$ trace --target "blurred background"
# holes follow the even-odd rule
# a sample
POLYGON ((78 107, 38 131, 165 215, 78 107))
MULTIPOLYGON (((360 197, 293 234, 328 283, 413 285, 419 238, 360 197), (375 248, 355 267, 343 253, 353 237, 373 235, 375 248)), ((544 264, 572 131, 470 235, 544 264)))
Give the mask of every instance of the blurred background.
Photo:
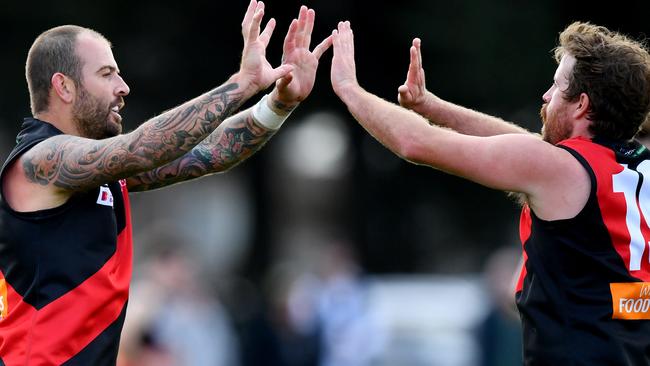
MULTIPOLYGON (((227 173, 149 193, 132 195, 136 264, 119 365, 319 365, 323 366, 404 365, 521 365, 520 337, 512 287, 520 255, 517 232, 519 207, 504 194, 397 158, 360 128, 331 90, 329 71, 331 52, 324 54, 314 91, 260 153, 227 173)), ((272 63, 279 64, 284 33, 302 3, 317 10, 313 44, 327 36, 340 20, 350 20, 355 33, 358 80, 367 90, 393 102, 405 78, 411 39, 421 37, 428 89, 443 98, 514 122, 538 132, 541 96, 550 84, 556 66, 551 53, 560 31, 574 20, 590 21, 643 40, 650 33, 648 1, 624 1, 596 7, 593 2, 552 0, 529 2, 500 0, 306 1, 267 0, 266 17, 279 21, 267 52, 272 63)), ((8 0, 0 2, 1 66, 0 99, 0 156, 7 157, 23 117, 30 114, 23 64, 32 41, 42 31, 61 24, 76 24, 96 29, 113 42, 115 58, 131 90, 123 116, 127 132, 151 117, 222 83, 238 69, 241 46, 240 24, 248 1, 130 1, 95 2, 70 0, 23 2, 8 0)))

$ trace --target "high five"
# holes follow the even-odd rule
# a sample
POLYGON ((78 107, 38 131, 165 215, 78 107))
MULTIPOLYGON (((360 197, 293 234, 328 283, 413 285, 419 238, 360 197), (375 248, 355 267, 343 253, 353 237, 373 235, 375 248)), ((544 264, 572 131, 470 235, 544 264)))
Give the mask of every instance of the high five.
POLYGON ((398 88, 398 100, 403 107, 390 103, 364 90, 357 82, 353 35, 349 22, 341 22, 333 33, 333 57, 331 75, 333 89, 361 125, 386 147, 407 160, 451 173, 495 189, 518 192, 524 200, 520 226, 525 261, 517 288, 517 300, 524 332, 524 361, 526 365, 650 365, 650 312, 645 306, 650 286, 650 210, 650 189, 646 186, 650 151, 633 139, 650 111, 650 56, 643 45, 608 29, 587 23, 572 23, 561 34, 555 53, 558 66, 549 89, 543 96, 541 137, 503 120, 444 101, 426 90, 419 39, 413 40, 406 82, 398 88))

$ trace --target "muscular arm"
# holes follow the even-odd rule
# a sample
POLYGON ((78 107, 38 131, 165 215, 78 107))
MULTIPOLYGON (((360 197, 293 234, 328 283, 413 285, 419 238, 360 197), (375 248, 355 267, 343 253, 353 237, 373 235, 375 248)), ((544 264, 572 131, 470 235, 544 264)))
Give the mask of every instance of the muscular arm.
POLYGON ((571 154, 530 134, 500 134, 492 136, 471 136, 437 126, 432 126, 420 115, 384 100, 364 90, 357 82, 352 31, 348 22, 342 22, 333 34, 334 56, 332 61, 331 78, 334 91, 345 104, 358 122, 375 138, 399 156, 414 163, 426 165, 473 181, 495 189, 524 193, 531 207, 539 217, 548 220, 563 219, 575 216, 584 206, 590 191, 590 182, 587 173, 571 154))
MULTIPOLYGON (((528 192, 532 191, 524 177, 534 178, 539 165, 530 164, 533 155, 529 155, 529 149, 523 150, 519 149, 518 153, 505 156, 503 147, 516 150, 537 140, 530 136, 515 134, 507 134, 485 137, 469 136, 439 126, 431 125, 421 116, 382 99, 359 87, 347 87, 337 93, 354 117, 368 132, 385 146, 399 156, 415 164, 426 165, 459 176, 464 177, 492 188, 521 192, 528 192)), ((539 140, 540 144, 546 145, 550 148, 556 149, 550 145, 539 140)))
POLYGON ((408 108, 421 115, 436 125, 447 127, 463 134, 475 136, 491 136, 512 133, 530 133, 526 129, 497 117, 492 116, 448 102, 438 97, 426 89, 425 74, 422 66, 421 45, 420 39, 415 38, 410 49, 410 62, 405 83, 398 88, 398 100, 403 107, 408 108))
POLYGON ((27 179, 42 186, 52 185, 62 191, 75 191, 84 190, 114 180, 128 177, 143 171, 149 170, 168 162, 187 152, 207 136, 228 116, 254 93, 246 90, 248 85, 240 86, 237 74, 223 85, 154 118, 144 123, 133 132, 103 140, 95 140, 67 135, 56 136, 46 140, 30 150, 21 158, 21 164, 27 179))
MULTIPOLYGON (((242 22, 242 32, 244 43, 239 72, 234 75, 223 85, 187 102, 148 121, 131 133, 99 141, 68 135, 55 136, 37 145, 21 157, 21 167, 26 180, 46 188, 42 189, 59 198, 51 201, 59 201, 75 191, 85 190, 113 180, 130 177, 139 173, 153 169, 170 162, 188 152, 212 133, 222 121, 240 107, 243 102, 278 79, 284 77, 294 68, 290 65, 284 64, 274 69, 266 59, 266 49, 276 23, 272 18, 260 33, 260 27, 264 11, 264 3, 251 0, 242 22)), ((22 195, 27 195, 25 189, 22 195)))
POLYGON ((500 118, 467 108, 441 99, 430 92, 426 92, 424 102, 418 106, 414 106, 412 110, 421 115, 436 125, 450 128, 460 133, 475 136, 492 136, 501 134, 520 133, 533 134, 522 127, 504 120, 500 118))
POLYGON ((252 118, 251 108, 227 119, 208 137, 186 154, 170 163, 128 178, 127 183, 130 191, 142 191, 154 189, 204 176, 209 174, 226 171, 243 161, 262 148, 267 141, 275 134, 276 130, 269 130, 259 126, 252 118))

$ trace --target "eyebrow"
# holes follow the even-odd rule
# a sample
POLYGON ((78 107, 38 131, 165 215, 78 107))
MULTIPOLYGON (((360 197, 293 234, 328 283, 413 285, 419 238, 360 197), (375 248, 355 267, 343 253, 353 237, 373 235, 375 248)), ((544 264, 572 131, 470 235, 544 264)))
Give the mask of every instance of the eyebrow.
POLYGON ((119 70, 115 67, 110 65, 106 65, 101 67, 97 70, 97 73, 101 73, 103 70, 108 69, 108 71, 115 72, 119 74, 119 70))

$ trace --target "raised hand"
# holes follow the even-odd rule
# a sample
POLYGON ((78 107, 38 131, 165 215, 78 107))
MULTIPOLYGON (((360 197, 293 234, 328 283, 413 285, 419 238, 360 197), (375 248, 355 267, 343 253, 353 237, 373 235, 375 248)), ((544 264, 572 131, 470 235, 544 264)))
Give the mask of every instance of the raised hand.
POLYGON ((333 31, 332 35, 333 49, 333 57, 331 67, 331 83, 336 94, 340 96, 344 92, 346 88, 351 87, 358 86, 358 82, 356 76, 356 68, 354 58, 354 44, 353 33, 350 27, 350 21, 338 22, 338 29, 333 31))
POLYGON ((416 109, 426 101, 426 92, 425 74, 422 67, 421 40, 415 37, 410 48, 410 62, 405 83, 398 88, 398 101, 403 107, 411 109, 416 109))
POLYGON ((272 17, 266 25, 263 31, 260 34, 260 27, 264 12, 264 3, 261 1, 251 0, 242 22, 242 33, 244 41, 244 45, 240 69, 241 74, 251 82, 251 86, 255 92, 265 89, 278 79, 283 77, 291 71, 293 66, 289 64, 283 64, 276 68, 273 68, 266 58, 266 50, 275 26, 275 21, 272 17))
POLYGON ((306 98, 313 88, 315 80, 319 59, 326 50, 331 46, 332 40, 331 35, 326 38, 310 52, 311 37, 315 18, 315 13, 313 9, 309 9, 305 6, 301 6, 298 18, 293 20, 284 41, 283 52, 283 64, 287 64, 293 66, 293 71, 276 81, 276 89, 272 92, 271 99, 278 103, 282 103, 282 108, 290 109, 306 98))

